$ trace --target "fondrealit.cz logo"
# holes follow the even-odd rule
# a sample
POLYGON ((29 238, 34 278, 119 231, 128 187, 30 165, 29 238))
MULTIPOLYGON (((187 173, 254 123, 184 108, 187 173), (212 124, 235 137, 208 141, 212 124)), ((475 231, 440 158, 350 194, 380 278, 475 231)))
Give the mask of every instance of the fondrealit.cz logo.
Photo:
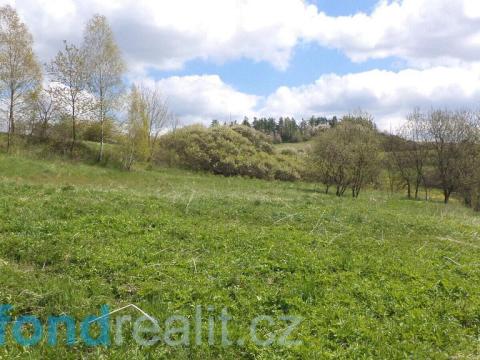
POLYGON ((301 341, 295 339, 296 331, 304 318, 284 315, 277 317, 266 315, 259 315, 249 321, 248 336, 237 339, 231 339, 230 329, 234 322, 226 307, 217 312, 214 306, 196 306, 194 316, 185 316, 176 314, 168 317, 162 324, 154 317, 148 314, 136 305, 132 304, 111 311, 108 305, 101 306, 99 315, 89 315, 79 321, 70 315, 50 316, 43 322, 36 315, 21 315, 14 318, 11 314, 14 309, 14 305, 4 304, 0 306, 0 346, 4 345, 9 341, 13 341, 22 346, 29 347, 39 345, 43 340, 50 346, 60 345, 61 331, 65 332, 64 343, 71 346, 81 343, 91 347, 102 346, 120 346, 124 343, 128 330, 131 336, 138 345, 148 347, 160 344, 168 346, 199 346, 205 344, 212 346, 219 345, 224 347, 233 346, 244 346, 248 340, 261 347, 277 345, 288 347, 302 345, 301 341), (130 315, 120 315, 128 309, 132 309, 139 313, 139 317, 135 318, 130 315), (279 327, 282 331, 272 331, 279 327), (11 339, 7 339, 7 334, 11 334, 11 339))

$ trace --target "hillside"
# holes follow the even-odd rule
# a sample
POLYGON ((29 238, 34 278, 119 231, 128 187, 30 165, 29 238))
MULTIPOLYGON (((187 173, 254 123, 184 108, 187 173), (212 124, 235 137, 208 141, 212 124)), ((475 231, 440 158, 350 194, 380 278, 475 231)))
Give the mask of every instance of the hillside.
POLYGON ((275 144, 274 147, 279 151, 285 150, 286 149, 295 151, 306 152, 310 149, 313 144, 313 140, 312 140, 307 141, 294 143, 283 143, 275 144))
MULTIPOLYGON (((133 303, 163 322, 167 315, 180 314, 193 319, 196 305, 215 306, 215 316, 225 306, 233 318, 230 334, 231 339, 249 338, 248 323, 262 313, 270 316, 295 315, 305 319, 290 337, 302 341, 303 345, 287 348, 279 345, 260 347, 247 340, 244 345, 220 346, 218 330, 215 345, 169 347, 162 343, 147 349, 138 347, 130 337, 121 347, 91 349, 84 345, 49 347, 44 339, 36 347, 24 348, 12 344, 7 330, 7 344, 0 348, 0 356, 75 358, 83 357, 140 358, 260 358, 437 358, 478 356, 479 316, 480 299, 478 295, 480 242, 478 233, 480 218, 468 209, 452 204, 446 207, 440 203, 407 201, 400 196, 370 191, 363 193, 358 200, 325 195, 309 184, 220 177, 171 169, 165 170, 126 172, 71 163, 38 161, 0 155, 0 243, 0 303, 15 305, 14 314, 34 314, 44 320, 51 314, 68 314, 81 318, 87 314, 98 314, 101 305, 108 304, 113 309, 133 303)), ((286 326, 281 323, 270 326, 266 323, 262 338, 272 332, 278 337, 286 326)))

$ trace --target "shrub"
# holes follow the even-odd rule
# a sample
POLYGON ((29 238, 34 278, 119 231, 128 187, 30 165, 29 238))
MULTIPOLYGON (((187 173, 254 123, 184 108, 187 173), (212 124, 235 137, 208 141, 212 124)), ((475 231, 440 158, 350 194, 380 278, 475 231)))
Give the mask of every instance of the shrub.
POLYGON ((273 147, 268 141, 268 137, 253 129, 243 126, 206 128, 202 126, 195 125, 180 129, 175 132, 164 135, 160 140, 160 145, 155 157, 156 163, 162 163, 172 166, 178 166, 190 169, 207 171, 224 176, 245 176, 263 179, 273 179, 293 181, 300 178, 300 172, 293 161, 283 156, 275 154, 273 147))
POLYGON ((290 156, 294 156, 298 153, 293 149, 287 148, 286 149, 282 149, 280 153, 283 155, 290 156))
MULTIPOLYGON (((87 122, 81 127, 83 131, 82 130, 81 136, 82 140, 97 142, 101 142, 102 134, 101 124, 97 121, 92 122, 87 122)), ((103 129, 103 137, 105 142, 111 142, 114 136, 117 131, 115 123, 112 119, 105 119, 103 129)))

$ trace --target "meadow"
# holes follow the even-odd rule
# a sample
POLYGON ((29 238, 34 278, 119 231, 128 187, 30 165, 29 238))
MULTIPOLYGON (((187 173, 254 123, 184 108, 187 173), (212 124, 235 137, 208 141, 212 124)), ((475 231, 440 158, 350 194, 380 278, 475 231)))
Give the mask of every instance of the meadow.
MULTIPOLYGON (((0 155, 0 304, 14 304, 12 315, 33 314, 43 319, 52 314, 71 314, 77 317, 98 313, 101 305, 108 304, 112 310, 132 303, 159 319, 177 313, 193 319, 196 305, 214 306, 218 315, 221 308, 226 308, 235 320, 230 331, 232 339, 246 339, 245 344, 222 347, 217 340, 214 345, 167 346, 160 344, 147 348, 140 347, 130 338, 121 346, 90 348, 84 344, 49 346, 44 338, 37 346, 23 348, 12 341, 11 327, 7 327, 6 344, 0 347, 0 358, 13 358, 216 359, 361 359, 373 358, 458 359, 479 358, 480 314, 479 282, 480 278, 480 216, 460 204, 406 200, 403 195, 373 190, 364 191, 358 199, 342 198, 324 194, 321 185, 298 182, 267 181, 234 177, 230 178, 174 169, 140 169, 130 172, 58 160, 34 160, 26 157, 0 155), (259 346, 248 340, 248 325, 251 319, 264 314, 277 318, 286 315, 301 316, 304 320, 290 337, 303 343, 297 346, 259 346)), ((261 336, 278 335, 284 330, 284 324, 265 324, 261 336)), ((137 315, 131 309, 126 314, 137 315)))

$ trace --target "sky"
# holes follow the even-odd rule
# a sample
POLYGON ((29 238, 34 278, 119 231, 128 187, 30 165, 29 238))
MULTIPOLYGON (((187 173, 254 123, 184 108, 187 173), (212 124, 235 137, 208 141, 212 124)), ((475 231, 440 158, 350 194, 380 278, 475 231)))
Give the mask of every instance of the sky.
POLYGON ((15 7, 34 36, 36 53, 42 62, 48 62, 61 47, 63 39, 80 44, 84 26, 90 17, 97 13, 107 16, 128 65, 127 82, 140 82, 159 87, 183 125, 200 123, 209 124, 213 118, 224 122, 230 119, 242 120, 244 116, 293 116, 298 119, 314 116, 337 116, 361 109, 370 112, 381 129, 387 130, 399 125, 410 111, 417 107, 480 108, 480 0, 470 0, 184 0, 0 0, 15 7))

